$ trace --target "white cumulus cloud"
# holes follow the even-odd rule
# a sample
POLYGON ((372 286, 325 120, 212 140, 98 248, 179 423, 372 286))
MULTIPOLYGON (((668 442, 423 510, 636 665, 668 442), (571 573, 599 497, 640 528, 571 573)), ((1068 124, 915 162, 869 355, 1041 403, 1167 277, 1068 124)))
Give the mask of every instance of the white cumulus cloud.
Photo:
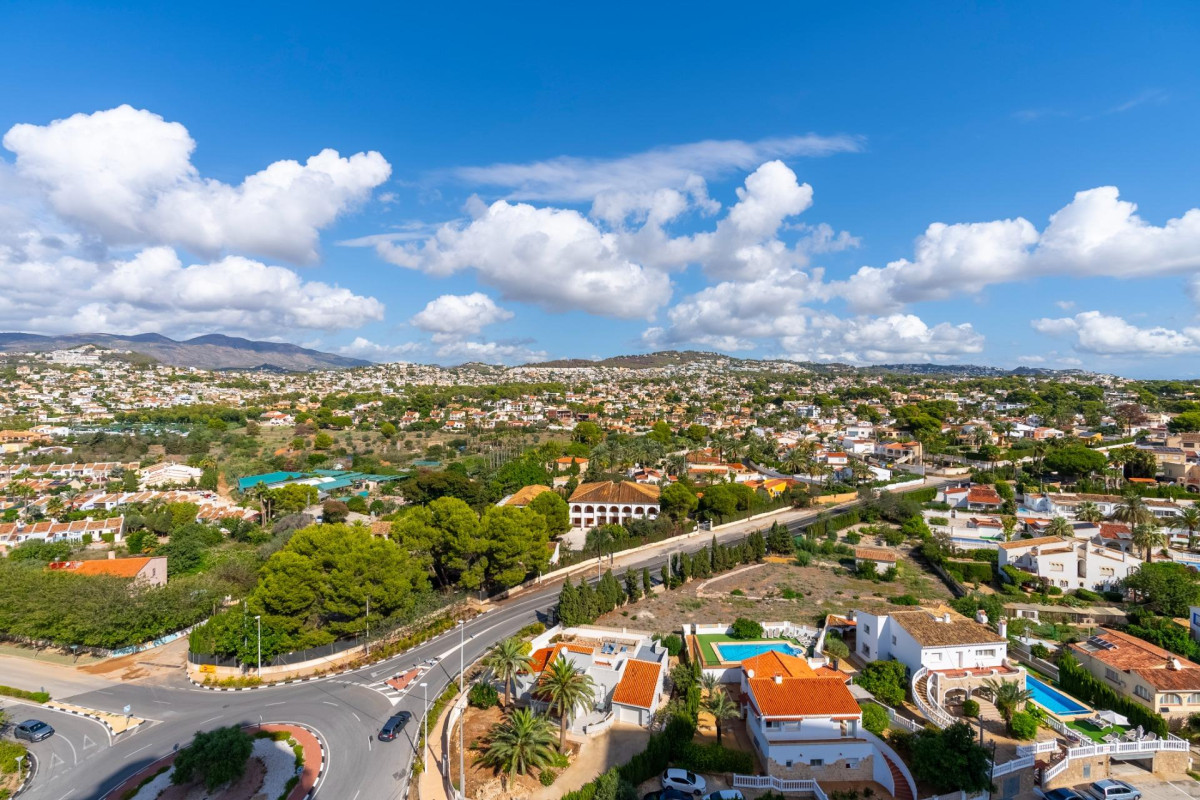
POLYGON ((477 334, 487 325, 513 318, 513 313, 496 305, 490 297, 480 291, 466 295, 443 295, 429 302, 424 309, 411 318, 412 324, 425 331, 447 334, 477 334))
POLYGON ((118 247, 168 243, 212 258, 228 251, 246 252, 298 262, 316 261, 319 231, 344 211, 361 202, 390 175, 390 165, 377 151, 342 157, 334 150, 326 149, 304 161, 280 160, 249 176, 236 186, 201 177, 190 159, 196 144, 182 124, 165 120, 157 114, 125 105, 91 114, 79 114, 44 125, 17 124, 3 136, 3 145, 15 154, 16 174, 40 187, 49 206, 64 219, 118 247))
POLYGON ((1200 352, 1200 326, 1176 330, 1159 326, 1143 328, 1132 324, 1118 316, 1104 314, 1098 311, 1086 311, 1067 318, 1034 320, 1032 324, 1035 330, 1048 335, 1075 336, 1075 349, 1081 352, 1102 355, 1173 356, 1200 352))

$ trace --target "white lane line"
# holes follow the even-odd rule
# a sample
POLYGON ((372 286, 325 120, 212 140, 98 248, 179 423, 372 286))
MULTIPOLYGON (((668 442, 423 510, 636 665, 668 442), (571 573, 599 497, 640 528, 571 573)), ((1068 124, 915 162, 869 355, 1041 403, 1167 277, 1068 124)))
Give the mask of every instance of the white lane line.
POLYGON ((274 706, 283 705, 285 704, 285 701, 279 701, 281 702, 269 703, 264 705, 264 707, 270 707, 274 706))
POLYGON ((330 701, 321 701, 325 704, 330 705, 336 707, 338 706, 338 704, 330 701))
POLYGON ((134 755, 152 746, 152 743, 135 750, 123 757, 123 760, 130 758, 134 755))
POLYGON ((100 690, 96 690, 96 693, 98 693, 111 696, 113 693, 109 691, 100 690))
POLYGON ((72 751, 73 754, 74 764, 78 765, 78 757, 74 746, 67 737, 64 736, 63 739, 68 745, 72 751))
POLYGON ((353 800, 357 800, 359 796, 361 793, 361 789, 355 792, 357 793, 354 796, 353 800))
POLYGON ((213 717, 205 720, 198 724, 202 725, 217 720, 221 718, 221 714, 217 716, 213 717))
POLYGON ((355 718, 357 722, 358 720, 361 724, 361 719, 356 713, 352 711, 352 714, 355 718))
POLYGON ((170 705, 171 703, 167 701, 155 700, 151 701, 157 704, 170 705))
POLYGON ((75 790, 71 789, 65 794, 60 797, 59 800, 64 800, 72 794, 73 794, 75 790))

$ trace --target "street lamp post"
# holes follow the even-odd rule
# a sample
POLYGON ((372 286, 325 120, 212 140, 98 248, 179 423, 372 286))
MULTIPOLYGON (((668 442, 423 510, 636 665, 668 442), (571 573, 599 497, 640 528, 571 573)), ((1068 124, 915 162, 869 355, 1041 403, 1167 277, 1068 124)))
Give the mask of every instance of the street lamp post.
MULTIPOLYGON (((459 797, 465 797, 465 756, 464 752, 465 718, 460 716, 459 723, 459 756, 459 770, 460 776, 459 797)), ((465 672, 464 668, 465 636, 465 620, 457 620, 460 628, 460 672, 459 679, 461 696, 464 690, 465 672)))
POLYGON ((255 617, 257 625, 257 675, 261 680, 261 615, 256 615, 255 617))
POLYGON ((22 775, 23 763, 22 763, 26 756, 24 754, 16 757, 17 771, 17 783, 19 787, 22 782, 22 775))
POLYGON ((429 749, 428 734, 428 694, 427 689, 428 685, 425 681, 419 684, 423 690, 424 696, 423 733, 423 753, 422 751, 423 766, 422 775, 428 770, 428 753, 429 749))

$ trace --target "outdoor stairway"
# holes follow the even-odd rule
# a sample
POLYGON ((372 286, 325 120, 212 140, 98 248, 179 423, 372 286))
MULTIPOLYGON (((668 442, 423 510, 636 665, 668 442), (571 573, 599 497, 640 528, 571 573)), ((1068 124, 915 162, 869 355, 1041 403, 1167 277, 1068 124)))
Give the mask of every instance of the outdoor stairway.
POLYGON ((933 707, 933 704, 928 695, 928 674, 920 678, 916 683, 914 687, 918 697, 924 703, 929 707, 933 707))
POLYGON ((892 759, 885 754, 882 754, 887 764, 891 774, 895 788, 894 796, 895 800, 915 800, 910 786, 904 775, 892 759))

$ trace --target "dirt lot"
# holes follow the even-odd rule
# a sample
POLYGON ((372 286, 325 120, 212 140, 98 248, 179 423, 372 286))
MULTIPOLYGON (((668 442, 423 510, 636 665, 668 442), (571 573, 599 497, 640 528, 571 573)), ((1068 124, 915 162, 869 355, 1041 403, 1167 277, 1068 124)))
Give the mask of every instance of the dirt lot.
MULTIPOLYGON (((487 798, 508 796, 523 797, 533 794, 543 788, 538 780, 537 774, 514 777, 506 792, 501 789, 499 777, 493 769, 475 763, 482 750, 475 747, 483 742, 491 728, 503 719, 505 712, 499 707, 483 710, 468 706, 464 719, 465 728, 464 735, 467 751, 465 760, 467 771, 465 796, 475 798, 487 798)), ((451 744, 450 763, 458 763, 458 743, 455 737, 451 744)), ((578 748, 568 741, 568 750, 573 752, 578 748)))
POLYGON ((683 623, 729 621, 737 617, 746 617, 760 621, 787 621, 815 624, 830 613, 845 613, 856 608, 868 611, 897 607, 887 601, 890 596, 912 594, 925 603, 946 602, 953 596, 937 577, 921 568, 908 555, 902 555, 899 566, 900 576, 893 583, 857 579, 843 566, 831 560, 813 562, 809 567, 800 567, 792 560, 774 559, 760 565, 732 570, 707 581, 690 581, 681 588, 645 599, 602 617, 597 624, 618 627, 637 622, 637 627, 661 632, 678 631, 683 623))

